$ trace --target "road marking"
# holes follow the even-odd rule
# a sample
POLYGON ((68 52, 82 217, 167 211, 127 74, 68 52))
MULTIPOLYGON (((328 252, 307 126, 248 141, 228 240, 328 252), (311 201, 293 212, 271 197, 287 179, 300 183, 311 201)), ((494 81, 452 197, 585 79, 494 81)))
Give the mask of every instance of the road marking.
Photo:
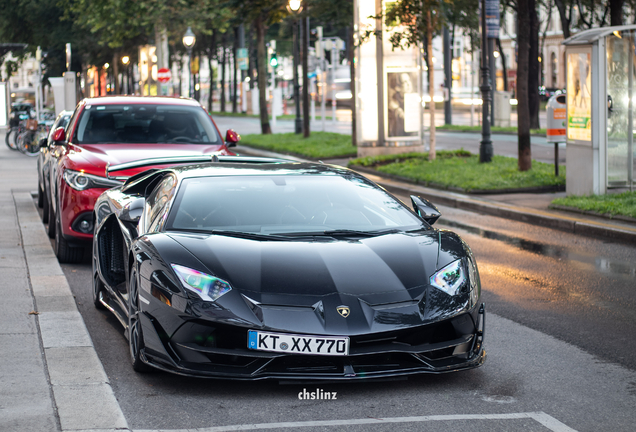
MULTIPOLYGON (((529 412, 525 413, 493 414, 440 415, 428 416, 402 417, 378 418, 367 418, 344 420, 335 420, 290 422, 232 425, 194 429, 187 429, 188 432, 220 432, 243 431, 265 429, 285 429, 289 428, 343 426, 384 424, 395 423, 415 423, 437 421, 483 420, 509 420, 529 418, 534 420, 553 432, 576 432, 575 430, 567 426, 556 419, 543 412, 529 412)), ((175 432, 178 430, 161 430, 154 429, 150 430, 134 430, 134 432, 175 432)))

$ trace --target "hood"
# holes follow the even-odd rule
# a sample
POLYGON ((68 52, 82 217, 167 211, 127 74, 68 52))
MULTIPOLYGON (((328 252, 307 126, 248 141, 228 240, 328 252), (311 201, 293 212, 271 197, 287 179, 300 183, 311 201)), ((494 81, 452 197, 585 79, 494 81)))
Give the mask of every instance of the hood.
POLYGON ((396 233, 371 238, 342 240, 327 238, 314 241, 259 241, 215 235, 202 237, 174 234, 169 235, 193 254, 214 275, 228 281, 243 298, 266 328, 274 329, 338 334, 362 332, 417 324, 425 321, 424 305, 430 277, 435 271, 438 258, 438 231, 432 230, 416 234, 396 233), (345 319, 337 315, 337 308, 344 305, 351 309, 351 318, 345 319))
MULTIPOLYGON (((73 145, 69 150, 69 155, 74 159, 83 159, 95 168, 91 172, 97 175, 104 176, 107 164, 111 166, 134 161, 159 157, 204 155, 216 153, 233 155, 223 144, 215 145, 189 144, 92 144, 80 146, 73 145)), ((145 170, 150 167, 149 166, 117 172, 116 177, 128 177, 145 170)), ((162 168, 167 165, 157 165, 156 167, 162 168)))

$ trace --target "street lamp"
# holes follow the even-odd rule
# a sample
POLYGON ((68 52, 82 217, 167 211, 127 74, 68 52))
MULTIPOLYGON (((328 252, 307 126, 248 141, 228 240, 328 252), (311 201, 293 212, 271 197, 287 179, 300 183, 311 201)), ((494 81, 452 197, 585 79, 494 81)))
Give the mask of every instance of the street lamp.
POLYGON ((125 68, 124 71, 125 81, 125 93, 129 95, 129 74, 128 65, 130 62, 130 57, 128 56, 123 56, 121 60, 125 68))
POLYGON ((196 36, 192 31, 190 25, 187 30, 182 39, 183 45, 187 49, 188 55, 188 64, 189 80, 189 84, 188 97, 192 97, 193 92, 192 85, 193 80, 192 77, 192 60, 191 62, 192 54, 192 49, 196 42, 196 36))
POLYGON ((293 33, 293 72, 294 94, 294 99, 296 107, 295 129, 295 133, 298 134, 302 133, 302 120, 300 112, 300 95, 298 71, 298 67, 299 63, 298 59, 299 55, 299 35, 300 33, 298 16, 302 10, 302 0, 289 0, 287 7, 288 11, 294 16, 293 33))

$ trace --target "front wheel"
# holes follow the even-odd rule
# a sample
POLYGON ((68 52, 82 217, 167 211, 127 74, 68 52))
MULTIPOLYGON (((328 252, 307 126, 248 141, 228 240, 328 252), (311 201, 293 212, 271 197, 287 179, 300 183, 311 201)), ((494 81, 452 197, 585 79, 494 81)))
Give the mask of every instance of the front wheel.
POLYGON ((128 325, 128 336, 132 367, 137 372, 148 372, 152 368, 143 361, 144 342, 140 318, 138 287, 137 275, 135 269, 131 273, 129 285, 129 302, 128 325))
POLYGON ((84 249, 80 247, 70 247, 62 234, 61 224, 59 219, 59 215, 56 215, 55 224, 55 238, 54 245, 55 253, 60 263, 78 263, 82 262, 84 249))

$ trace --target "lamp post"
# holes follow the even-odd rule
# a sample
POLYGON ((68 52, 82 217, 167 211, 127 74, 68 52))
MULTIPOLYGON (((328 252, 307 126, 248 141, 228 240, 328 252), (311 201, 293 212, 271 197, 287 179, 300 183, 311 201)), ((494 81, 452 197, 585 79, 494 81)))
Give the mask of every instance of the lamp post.
POLYGON ((196 42, 196 36, 192 31, 190 25, 187 30, 182 39, 183 45, 187 49, 188 55, 188 64, 189 82, 188 97, 192 97, 193 91, 192 85, 193 81, 192 76, 192 49, 196 42))
POLYGON ((482 140, 479 147, 480 153, 479 161, 482 163, 487 162, 491 162, 493 154, 493 147, 491 139, 491 131, 489 113, 491 106, 491 89, 489 73, 489 53, 487 37, 486 14, 486 0, 481 0, 481 21, 482 29, 481 52, 481 77, 482 79, 480 89, 482 93, 482 140))
POLYGON ((299 46, 298 46, 300 37, 299 22, 298 16, 302 10, 302 4, 301 0, 289 0, 287 8, 290 13, 294 15, 293 36, 293 71, 294 93, 294 99, 296 107, 295 129, 295 133, 298 134, 302 133, 302 120, 300 112, 300 95, 298 71, 299 61, 298 62, 299 52, 299 46))
POLYGON ((130 57, 128 56, 123 56, 121 60, 124 66, 124 74, 121 75, 126 78, 124 78, 125 88, 125 94, 129 94, 129 76, 128 65, 130 62, 130 57))

